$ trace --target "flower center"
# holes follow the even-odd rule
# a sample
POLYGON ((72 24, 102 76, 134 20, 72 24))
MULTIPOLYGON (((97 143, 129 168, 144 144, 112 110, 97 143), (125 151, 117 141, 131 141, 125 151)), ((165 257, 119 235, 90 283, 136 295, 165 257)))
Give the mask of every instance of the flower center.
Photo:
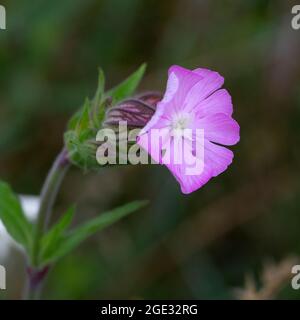
POLYGON ((173 118, 171 124, 172 131, 174 135, 179 136, 177 135, 182 135, 184 130, 189 128, 191 121, 191 115, 187 113, 179 113, 181 114, 176 114, 173 118))

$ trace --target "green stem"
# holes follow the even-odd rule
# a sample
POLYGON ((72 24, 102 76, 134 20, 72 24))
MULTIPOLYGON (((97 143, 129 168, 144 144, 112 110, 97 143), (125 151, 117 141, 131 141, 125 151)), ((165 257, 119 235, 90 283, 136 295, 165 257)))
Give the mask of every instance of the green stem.
POLYGON ((67 150, 64 148, 58 155, 49 172, 42 189, 40 197, 40 206, 37 221, 35 228, 32 249, 30 265, 27 269, 27 273, 28 277, 27 282, 27 287, 25 295, 25 299, 34 299, 38 298, 39 290, 48 270, 47 268, 40 269, 40 263, 39 259, 40 249, 40 241, 44 233, 47 231, 56 198, 62 181, 70 165, 67 154, 67 150))

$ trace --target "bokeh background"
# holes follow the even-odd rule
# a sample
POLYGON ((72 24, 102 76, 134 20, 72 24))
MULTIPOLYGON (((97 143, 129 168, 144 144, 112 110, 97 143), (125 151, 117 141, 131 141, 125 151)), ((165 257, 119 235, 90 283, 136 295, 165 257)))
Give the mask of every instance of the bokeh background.
MULTIPOLYGON (((150 205, 91 239, 56 265, 50 273, 43 295, 45 299, 162 298, 229 299, 250 297, 291 299, 300 297, 300 291, 292 290, 289 278, 293 257, 300 255, 300 183, 299 179, 300 83, 300 32, 291 28, 291 8, 298 1, 276 0, 84 0, 46 0, 32 1, 2 0, 7 10, 7 30, 0 33, 0 177, 11 184, 17 193, 37 195, 50 165, 62 146, 62 137, 68 119, 82 103, 85 97, 93 95, 97 80, 97 69, 100 65, 106 73, 108 88, 122 80, 143 62, 148 62, 147 73, 139 90, 164 90, 169 66, 175 63, 189 68, 206 67, 219 71, 226 79, 225 86, 231 92, 234 103, 234 116, 241 125, 241 142, 234 148, 235 158, 233 165, 223 174, 192 195, 183 196, 174 179, 163 166, 120 166, 85 174, 74 168, 70 171, 63 184, 55 209, 56 218, 72 203, 77 202, 78 210, 75 224, 95 216, 105 210, 135 199, 150 199, 150 205)), ((24 268, 23 256, 15 248, 0 262, 8 268, 7 292, 1 292, 1 298, 20 298, 23 284, 24 268)))

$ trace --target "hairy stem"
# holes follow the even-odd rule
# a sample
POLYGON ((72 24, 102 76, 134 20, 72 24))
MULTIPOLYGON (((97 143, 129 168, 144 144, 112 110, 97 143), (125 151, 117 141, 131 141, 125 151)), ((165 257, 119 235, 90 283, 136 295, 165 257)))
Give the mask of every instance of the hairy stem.
POLYGON ((40 197, 40 206, 37 221, 35 228, 32 248, 30 265, 27 269, 27 286, 25 295, 25 299, 34 299, 38 298, 39 290, 49 268, 40 268, 39 253, 40 255, 40 241, 45 232, 47 231, 56 198, 62 181, 70 165, 68 158, 67 151, 65 147, 59 154, 53 164, 44 183, 40 197))

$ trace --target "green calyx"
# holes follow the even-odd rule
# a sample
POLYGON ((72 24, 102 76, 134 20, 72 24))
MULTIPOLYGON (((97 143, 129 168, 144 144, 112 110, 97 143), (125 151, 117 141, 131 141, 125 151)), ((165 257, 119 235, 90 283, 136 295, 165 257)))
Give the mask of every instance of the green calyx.
POLYGON ((87 98, 82 106, 70 119, 67 130, 64 135, 65 145, 68 151, 69 160, 76 166, 86 171, 99 169, 99 165, 96 159, 96 153, 97 149, 96 138, 97 133, 102 127, 107 108, 116 104, 123 100, 132 96, 139 84, 144 74, 146 67, 145 63, 125 80, 117 86, 105 93, 105 77, 103 72, 100 68, 99 73, 97 90, 93 99, 87 98))

